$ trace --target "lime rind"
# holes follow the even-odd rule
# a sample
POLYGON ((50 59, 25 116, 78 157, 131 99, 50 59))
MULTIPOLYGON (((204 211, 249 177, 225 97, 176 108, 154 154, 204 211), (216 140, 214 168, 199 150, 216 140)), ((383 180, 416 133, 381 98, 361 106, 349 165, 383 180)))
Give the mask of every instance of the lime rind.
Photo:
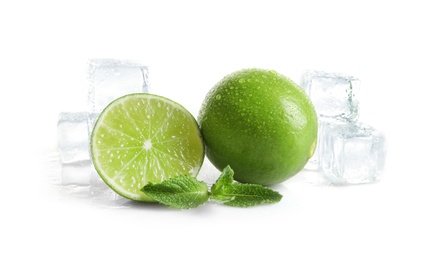
POLYGON ((91 150, 93 162, 97 171, 106 184, 119 194, 127 198, 142 201, 153 201, 141 191, 143 186, 149 182, 157 183, 174 176, 187 174, 193 176, 197 175, 202 165, 204 158, 204 144, 196 120, 186 109, 176 102, 160 96, 144 93, 130 94, 116 99, 103 110, 96 123, 91 138, 91 150))

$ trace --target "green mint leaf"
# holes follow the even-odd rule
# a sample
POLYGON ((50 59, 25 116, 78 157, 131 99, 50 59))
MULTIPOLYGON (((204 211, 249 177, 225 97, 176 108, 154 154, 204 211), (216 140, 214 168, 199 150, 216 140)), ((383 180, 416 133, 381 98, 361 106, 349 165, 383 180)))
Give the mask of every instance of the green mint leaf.
POLYGON ((235 182, 233 178, 234 172, 228 165, 223 171, 220 177, 211 188, 210 198, 221 203, 225 205, 239 207, 249 207, 266 203, 274 203, 278 202, 282 199, 282 195, 275 191, 269 188, 256 184, 243 184, 235 182))
POLYGON ((275 191, 269 188, 256 184, 247 184, 233 183, 224 189, 224 193, 219 195, 224 199, 223 205, 239 207, 249 207, 262 204, 269 203, 274 203, 278 202, 282 199, 282 195, 275 191))
POLYGON ((155 184, 150 182, 141 189, 146 195, 160 203, 173 208, 184 209, 194 208, 206 202, 209 199, 208 188, 205 182, 199 181, 194 177, 186 175, 181 175, 166 180, 160 183, 155 184))
POLYGON ((214 184, 212 185, 211 190, 211 194, 215 195, 220 194, 224 194, 223 189, 230 185, 234 182, 233 175, 234 177, 234 172, 228 164, 223 170, 221 174, 214 184))

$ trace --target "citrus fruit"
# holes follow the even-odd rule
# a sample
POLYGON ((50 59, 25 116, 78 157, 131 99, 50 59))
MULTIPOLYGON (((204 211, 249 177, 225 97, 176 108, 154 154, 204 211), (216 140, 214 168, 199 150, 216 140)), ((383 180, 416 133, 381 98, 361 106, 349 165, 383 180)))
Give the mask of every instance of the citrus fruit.
POLYGON ((97 171, 106 184, 119 194, 130 199, 142 201, 153 201, 140 190, 149 182, 158 183, 173 176, 189 174, 193 176, 197 175, 204 159, 204 146, 196 120, 185 108, 173 101, 163 97, 150 94, 141 93, 127 95, 116 99, 103 110, 94 126, 91 139, 91 147, 92 159, 97 171))
POLYGON ((239 182, 254 183, 264 185, 270 185, 282 182, 293 176, 302 169, 314 152, 317 138, 317 118, 315 110, 309 98, 303 90, 290 79, 272 70, 254 69, 244 69, 226 76, 209 91, 201 107, 198 117, 198 122, 206 147, 206 155, 216 168, 221 170, 229 164, 235 172, 234 178, 239 182))

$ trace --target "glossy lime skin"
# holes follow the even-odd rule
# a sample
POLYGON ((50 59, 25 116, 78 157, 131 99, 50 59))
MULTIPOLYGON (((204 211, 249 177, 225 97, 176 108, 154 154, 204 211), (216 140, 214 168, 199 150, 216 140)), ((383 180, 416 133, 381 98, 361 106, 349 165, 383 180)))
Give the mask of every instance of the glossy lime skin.
POLYGON ((240 182, 267 185, 277 184, 286 180, 301 171, 315 150, 317 135, 317 118, 315 110, 308 96, 298 85, 288 78, 272 70, 254 69, 244 69, 226 76, 212 88, 205 98, 198 116, 198 122, 206 147, 206 155, 215 167, 221 170, 229 164, 235 172, 235 179, 240 182))

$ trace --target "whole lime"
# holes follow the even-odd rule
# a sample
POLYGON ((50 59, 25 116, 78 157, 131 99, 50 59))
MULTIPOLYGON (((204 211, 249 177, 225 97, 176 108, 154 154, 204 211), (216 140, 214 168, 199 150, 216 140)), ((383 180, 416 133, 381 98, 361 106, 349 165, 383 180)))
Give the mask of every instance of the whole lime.
POLYGON ((234 178, 240 182, 268 185, 276 184, 284 181, 301 171, 314 152, 317 139, 317 118, 315 110, 308 96, 298 85, 288 78, 272 70, 256 69, 245 69, 233 73, 226 76, 211 89, 205 98, 198 116, 198 122, 206 147, 206 155, 216 168, 221 170, 229 164, 235 172, 234 178))

